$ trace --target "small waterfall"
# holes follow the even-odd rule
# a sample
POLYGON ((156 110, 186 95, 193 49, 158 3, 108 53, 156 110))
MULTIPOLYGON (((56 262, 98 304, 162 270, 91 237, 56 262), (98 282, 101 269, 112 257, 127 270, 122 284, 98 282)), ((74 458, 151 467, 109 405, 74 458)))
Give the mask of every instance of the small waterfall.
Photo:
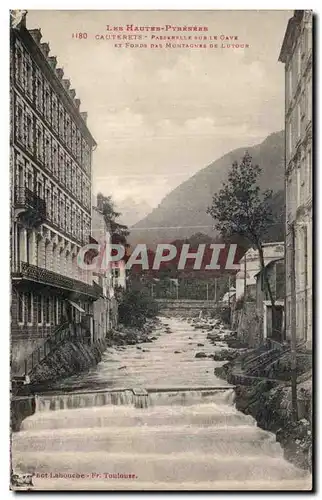
POLYGON ((204 389, 196 390, 187 388, 185 389, 172 389, 152 390, 148 392, 144 389, 99 391, 52 395, 39 395, 35 397, 36 405, 36 412, 44 412, 105 406, 109 405, 122 406, 133 406, 136 408, 146 408, 153 406, 173 405, 186 406, 206 402, 223 403, 228 405, 232 405, 234 400, 234 389, 204 389))
POLYGON ((138 398, 141 396, 134 396, 133 391, 129 390, 124 390, 116 391, 107 391, 76 393, 52 395, 39 395, 35 397, 36 405, 36 412, 44 412, 62 410, 98 407, 108 405, 134 405, 138 404, 140 408, 145 407, 138 403, 138 398))

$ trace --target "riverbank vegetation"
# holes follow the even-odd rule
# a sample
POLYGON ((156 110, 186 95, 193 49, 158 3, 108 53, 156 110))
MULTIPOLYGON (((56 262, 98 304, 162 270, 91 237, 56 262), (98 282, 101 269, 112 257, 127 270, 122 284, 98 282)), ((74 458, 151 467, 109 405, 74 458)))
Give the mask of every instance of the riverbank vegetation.
POLYGON ((142 327, 146 322, 149 319, 155 318, 158 313, 158 303, 143 289, 131 289, 125 291, 118 306, 119 319, 119 323, 125 326, 142 327))

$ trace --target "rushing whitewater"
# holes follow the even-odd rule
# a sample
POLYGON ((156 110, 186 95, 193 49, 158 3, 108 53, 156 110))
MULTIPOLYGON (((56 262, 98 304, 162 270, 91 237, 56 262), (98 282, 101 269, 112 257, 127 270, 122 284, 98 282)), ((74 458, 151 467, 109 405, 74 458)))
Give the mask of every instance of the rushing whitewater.
POLYGON ((213 353, 215 347, 210 345, 203 330, 195 331, 189 323, 173 319, 167 319, 171 332, 160 335, 154 342, 124 348, 108 349, 97 368, 84 375, 70 378, 60 385, 60 393, 37 396, 36 413, 24 421, 20 432, 12 434, 12 461, 14 471, 33 473, 34 489, 45 489, 176 490, 268 490, 298 490, 310 488, 310 479, 306 472, 298 469, 284 459, 281 448, 274 435, 258 428, 254 419, 237 411, 233 404, 233 390, 220 388, 226 383, 215 378, 213 371, 215 364, 211 358, 195 358, 196 352, 213 353), (62 393, 63 386, 72 392, 62 393))

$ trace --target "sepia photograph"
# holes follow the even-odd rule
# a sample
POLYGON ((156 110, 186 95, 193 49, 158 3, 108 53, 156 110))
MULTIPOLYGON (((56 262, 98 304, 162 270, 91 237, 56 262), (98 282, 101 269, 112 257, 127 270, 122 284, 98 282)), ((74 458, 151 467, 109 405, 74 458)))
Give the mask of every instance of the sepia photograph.
POLYGON ((313 490, 314 457, 312 272, 313 266, 313 167, 312 110, 315 12, 309 10, 53 10, 10 10, 10 222, 10 491, 119 491, 308 492, 313 490))

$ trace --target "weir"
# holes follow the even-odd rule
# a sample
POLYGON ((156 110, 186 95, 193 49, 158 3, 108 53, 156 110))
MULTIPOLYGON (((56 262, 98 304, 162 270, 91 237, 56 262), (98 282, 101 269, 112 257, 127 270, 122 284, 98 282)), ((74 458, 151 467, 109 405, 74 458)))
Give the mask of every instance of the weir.
POLYGON ((49 394, 35 395, 35 411, 37 412, 96 407, 110 405, 125 405, 132 406, 136 408, 146 408, 152 406, 163 404, 170 404, 188 405, 204 401, 219 400, 233 402, 234 398, 234 393, 233 386, 216 386, 218 387, 196 388, 173 388, 127 389, 123 389, 76 391, 72 393, 49 394))

